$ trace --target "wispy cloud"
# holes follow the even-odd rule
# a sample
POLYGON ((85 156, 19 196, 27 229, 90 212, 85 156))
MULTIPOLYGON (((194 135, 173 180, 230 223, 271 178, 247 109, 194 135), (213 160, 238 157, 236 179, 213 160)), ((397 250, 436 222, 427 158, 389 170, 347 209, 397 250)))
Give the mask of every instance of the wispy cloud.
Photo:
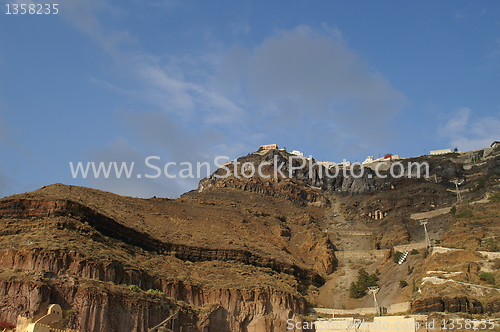
POLYGON ((362 140, 376 132, 389 131, 388 121, 401 110, 406 102, 406 97, 394 88, 383 75, 372 68, 342 41, 342 35, 338 29, 323 26, 323 30, 317 30, 305 25, 301 25, 291 30, 282 30, 271 36, 251 50, 240 46, 233 47, 221 62, 217 79, 218 86, 225 87, 227 92, 235 98, 243 98, 246 105, 251 105, 257 110, 260 121, 264 123, 283 122, 303 129, 308 124, 320 125, 320 129, 327 133, 344 136, 355 131, 362 140))
POLYGON ((244 35, 248 35, 251 29, 249 24, 247 20, 245 19, 240 19, 229 23, 229 27, 232 31, 234 36, 240 35, 240 34, 244 35))
POLYGON ((500 117, 500 113, 498 117, 485 117, 476 119, 472 119, 473 111, 465 107, 455 111, 453 115, 444 126, 439 126, 439 134, 449 140, 450 146, 454 147, 458 147, 459 150, 466 151, 479 149, 489 147, 492 141, 499 140, 500 117))
POLYGON ((486 58, 491 59, 497 59, 500 55, 500 39, 496 39, 494 45, 495 45, 494 48, 496 48, 492 51, 488 53, 487 52, 486 58))

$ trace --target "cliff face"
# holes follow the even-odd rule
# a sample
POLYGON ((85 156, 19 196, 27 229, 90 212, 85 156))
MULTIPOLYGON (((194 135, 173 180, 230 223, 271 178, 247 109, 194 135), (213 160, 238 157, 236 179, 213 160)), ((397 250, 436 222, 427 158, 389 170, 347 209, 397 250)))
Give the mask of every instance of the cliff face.
MULTIPOLYGON (((228 261, 238 261, 248 264, 263 267, 268 267, 276 271, 291 274, 307 282, 317 285, 322 285, 325 281, 315 270, 307 270, 296 265, 292 265, 269 258, 260 257, 248 251, 242 250, 220 249, 216 248, 212 249, 162 242, 146 234, 139 232, 97 212, 87 207, 68 200, 55 200, 51 201, 39 200, 13 199, 0 202, 0 217, 8 219, 24 219, 63 216, 70 216, 90 225, 103 235, 108 236, 145 250, 174 256, 182 260, 195 262, 215 260, 228 261)), ((64 252, 60 259, 57 264, 71 264, 64 252)), ((70 222, 68 223, 60 223, 57 227, 64 228, 70 227, 74 228, 79 227, 70 222)), ((330 262, 326 262, 326 269, 333 269, 327 265, 333 265, 333 257, 330 262)), ((2 232, 6 235, 10 231, 6 229, 2 232)), ((61 266, 52 270, 58 270, 61 266)))
MULTIPOLYGON (((81 284, 60 279, 53 279, 49 281, 20 281, 0 282, 0 296, 10 300, 2 306, 1 314, 5 320, 15 322, 18 314, 29 317, 35 316, 42 305, 48 302, 61 304, 66 314, 67 325, 75 329, 92 332, 103 331, 145 331, 154 324, 162 321, 178 305, 171 301, 144 296, 139 299, 121 292, 85 284, 81 284)), ((192 316, 191 321, 196 322, 192 316)))
MULTIPOLYGON (((304 227, 314 230, 316 226, 307 216, 299 214, 290 218, 295 224, 287 225, 287 215, 275 219, 262 212, 251 214, 263 219, 263 225, 278 235, 280 241, 288 241, 298 235, 303 243, 296 251, 319 258, 305 264, 289 253, 290 257, 274 258, 262 251, 212 246, 196 246, 170 242, 134 228, 123 222, 99 212, 95 204, 91 207, 70 199, 50 198, 28 194, 24 197, 0 199, 0 240, 4 249, 0 251, 0 318, 14 323, 18 315, 34 317, 43 303, 58 303, 69 315, 66 320, 67 327, 89 332, 112 331, 142 332, 158 324, 175 311, 180 310, 175 319, 167 325, 175 331, 283 331, 289 318, 300 320, 299 315, 307 315, 307 300, 298 292, 311 284, 321 285, 324 281, 318 271, 332 271, 335 262, 331 245, 327 239, 322 239, 313 232, 296 232, 304 227), (133 293, 128 285, 137 285, 139 290, 133 293)), ((150 207, 149 201, 143 200, 139 203, 150 207)), ((152 201, 161 205, 164 201, 152 201)))
POLYGON ((154 277, 143 271, 126 269, 117 262, 105 263, 87 260, 77 253, 58 251, 50 252, 39 248, 19 251, 9 250, 2 251, 0 261, 2 270, 11 272, 11 281, 0 281, 0 297, 3 301, 0 311, 1 318, 13 322, 21 315, 31 317, 36 314, 43 302, 59 303, 64 310, 71 310, 72 314, 68 319, 68 325, 72 328, 90 332, 111 331, 144 331, 162 321, 178 308, 182 311, 175 323, 179 331, 250 331, 254 328, 258 331, 280 331, 286 326, 286 320, 307 313, 307 303, 304 298, 272 289, 222 289, 210 288, 175 280, 170 280, 154 277), (159 289, 163 294, 159 295, 142 292, 134 293, 129 291, 126 285, 138 285, 143 289, 159 289), (212 308, 204 309, 208 304, 218 304, 212 308), (200 308, 194 309, 186 304, 200 308))
POLYGON ((270 150, 259 153, 254 153, 238 159, 237 164, 233 163, 228 164, 221 168, 209 177, 201 180, 197 191, 202 192, 212 188, 229 187, 258 192, 304 204, 312 203, 324 205, 329 203, 310 187, 327 191, 341 193, 349 195, 358 194, 363 194, 390 189, 395 186, 406 186, 416 183, 425 183, 432 178, 435 182, 448 181, 462 176, 463 170, 461 165, 447 161, 443 162, 407 159, 391 172, 390 167, 391 163, 386 163, 381 167, 364 167, 362 173, 358 165, 352 169, 339 167, 330 170, 313 159, 309 160, 295 156, 276 150, 270 150), (250 167, 256 170, 256 175, 250 179, 245 178, 245 168, 249 174, 250 167), (257 173, 260 168, 261 174, 257 173))
POLYGON ((475 314, 483 314, 483 308, 481 302, 476 299, 471 299, 461 296, 463 297, 440 297, 426 298, 421 300, 417 300, 412 303, 411 309, 412 313, 444 312, 445 311, 452 313, 460 312, 464 313, 475 314))

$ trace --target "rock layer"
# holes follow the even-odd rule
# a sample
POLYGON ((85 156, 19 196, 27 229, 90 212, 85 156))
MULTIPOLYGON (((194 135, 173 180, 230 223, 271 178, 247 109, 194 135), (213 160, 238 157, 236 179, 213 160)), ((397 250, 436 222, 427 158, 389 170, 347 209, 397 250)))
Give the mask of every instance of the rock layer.
POLYGON ((431 298, 420 299, 412 302, 411 309, 412 313, 444 312, 445 311, 452 313, 459 312, 474 314, 479 314, 483 313, 483 309, 482 305, 480 301, 476 299, 470 299, 466 297, 435 297, 431 298))
MULTIPOLYGON (((29 199, 15 199, 0 201, 0 218, 11 219, 26 219, 48 217, 67 216, 78 219, 83 223, 87 223, 102 234, 148 251, 164 254, 172 254, 181 260, 194 262, 215 260, 226 261, 238 261, 248 264, 261 267, 268 267, 276 271, 291 274, 303 281, 317 286, 324 284, 324 279, 315 271, 302 268, 296 265, 292 265, 270 258, 260 257, 249 251, 233 249, 204 248, 172 243, 166 243, 154 238, 147 234, 139 232, 78 203, 67 200, 53 200, 49 201, 29 199)), ((62 224, 58 227, 75 227, 70 224, 62 224)), ((8 229, 3 231, 4 235, 8 233, 8 229)))

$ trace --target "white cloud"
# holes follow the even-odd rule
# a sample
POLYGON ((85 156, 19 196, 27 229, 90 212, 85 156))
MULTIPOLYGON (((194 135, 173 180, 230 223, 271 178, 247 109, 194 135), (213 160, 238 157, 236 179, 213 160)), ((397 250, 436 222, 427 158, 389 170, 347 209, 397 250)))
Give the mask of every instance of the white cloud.
POLYGON ((284 31, 267 39, 259 47, 255 49, 250 59, 249 72, 249 86, 252 96, 263 102, 274 101, 285 98, 300 99, 316 106, 312 111, 324 112, 332 109, 325 105, 329 102, 340 103, 361 102, 369 109, 357 109, 362 112, 371 113, 375 111, 382 111, 386 114, 394 114, 399 110, 396 106, 403 103, 405 99, 403 95, 391 87, 389 83, 378 73, 371 70, 367 64, 342 42, 337 40, 331 36, 314 30, 307 26, 300 26, 293 30, 284 31))
POLYGON ((499 139, 500 115, 497 117, 487 117, 476 119, 471 119, 473 112, 468 108, 464 107, 457 110, 444 126, 439 126, 439 134, 449 140, 450 146, 454 147, 458 147, 459 150, 466 151, 474 150, 489 147, 492 142, 499 139))
POLYGON ((285 123, 288 127, 303 128, 312 127, 326 135, 337 138, 331 145, 342 144, 340 137, 355 136, 361 141, 367 139, 374 140, 383 139, 390 130, 389 122, 402 108, 407 100, 403 94, 392 87, 385 77, 372 68, 343 42, 341 32, 336 28, 331 28, 323 24, 323 30, 317 30, 305 25, 299 26, 291 30, 282 30, 269 37, 251 51, 238 44, 230 50, 219 66, 216 86, 232 98, 241 100, 257 112, 260 123, 285 123))
POLYGON ((251 29, 246 19, 241 19, 236 21, 229 23, 229 27, 232 31, 234 36, 236 36, 240 34, 247 35, 248 35, 251 29))

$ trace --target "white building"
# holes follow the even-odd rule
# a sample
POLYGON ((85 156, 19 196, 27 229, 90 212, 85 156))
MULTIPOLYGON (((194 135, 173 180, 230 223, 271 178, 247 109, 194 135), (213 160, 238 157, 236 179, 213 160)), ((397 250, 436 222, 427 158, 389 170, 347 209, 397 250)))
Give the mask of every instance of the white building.
POLYGON ((430 155, 440 155, 450 153, 453 151, 450 149, 442 149, 440 150, 436 150, 430 151, 430 155))
POLYGON ((335 164, 335 163, 327 161, 317 161, 317 163, 327 168, 333 167, 335 164))
POLYGON ((400 160, 401 159, 400 155, 395 155, 389 154, 385 156, 380 158, 375 159, 374 156, 369 156, 361 163, 363 164, 367 164, 375 162, 386 161, 400 160))
POLYGON ((269 144, 265 145, 261 145, 260 148, 264 150, 277 149, 278 149, 278 148, 277 144, 269 144))
POLYGON ((304 156, 303 152, 301 152, 297 150, 293 150, 291 153, 291 154, 299 156, 303 156, 302 157, 304 156))
POLYGON ((374 156, 367 156, 366 160, 365 158, 365 161, 362 162, 362 164, 366 164, 371 163, 375 161, 374 156))

